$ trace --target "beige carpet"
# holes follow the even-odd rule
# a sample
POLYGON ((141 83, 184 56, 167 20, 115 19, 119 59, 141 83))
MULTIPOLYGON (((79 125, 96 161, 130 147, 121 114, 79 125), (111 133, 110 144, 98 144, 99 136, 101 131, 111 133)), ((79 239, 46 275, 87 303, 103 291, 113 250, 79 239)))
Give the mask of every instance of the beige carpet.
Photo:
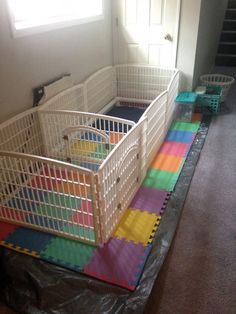
MULTIPOLYGON (((185 204, 178 229, 170 251, 157 280, 145 313, 166 314, 236 314, 236 308, 236 85, 230 92, 226 106, 222 110, 226 113, 213 118, 191 185, 185 204)), ((226 74, 236 73, 236 69, 219 69, 226 74)))

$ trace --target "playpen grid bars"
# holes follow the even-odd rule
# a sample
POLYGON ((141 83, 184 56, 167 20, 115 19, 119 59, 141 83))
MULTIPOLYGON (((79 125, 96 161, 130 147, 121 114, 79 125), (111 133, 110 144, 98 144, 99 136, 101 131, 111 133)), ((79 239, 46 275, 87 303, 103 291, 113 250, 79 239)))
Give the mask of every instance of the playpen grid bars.
MULTIPOLYGON (((1 124, 0 125, 0 150, 11 151, 39 155, 43 155, 43 143, 38 115, 38 111, 34 108, 26 111, 16 116, 1 124)), ((0 181, 2 178, 3 173, 0 167, 0 181)), ((0 192, 2 192, 2 186, 0 186, 0 192)), ((14 177, 12 173, 12 180, 14 180, 14 177)))
POLYGON ((171 79, 174 74, 176 70, 174 69, 161 68, 157 68, 153 66, 143 65, 137 65, 116 65, 117 85, 117 97, 126 100, 136 100, 143 101, 151 103, 157 96, 167 89, 171 79))
MULTIPOLYGON (((163 127, 163 118, 165 121, 165 125, 171 122, 173 115, 174 101, 174 95, 177 91, 179 74, 177 70, 168 70, 174 75, 167 89, 167 93, 165 92, 158 96, 151 104, 142 117, 139 124, 132 128, 130 132, 125 135, 118 143, 109 156, 103 155, 103 158, 106 158, 105 161, 99 160, 99 169, 97 175, 90 171, 92 178, 89 182, 86 176, 85 180, 80 178, 79 182, 74 181, 67 177, 66 178, 59 175, 59 181, 61 185, 57 184, 56 187, 59 186, 61 190, 52 191, 48 197, 52 199, 59 198, 60 209, 64 209, 62 205, 79 198, 82 205, 90 211, 92 206, 94 217, 94 226, 95 240, 91 240, 90 238, 86 239, 79 233, 83 232, 77 230, 77 234, 74 236, 74 232, 70 232, 69 225, 67 229, 59 232, 55 229, 50 230, 51 227, 50 222, 55 228, 55 222, 52 217, 47 217, 47 225, 43 226, 46 227, 48 232, 58 233, 67 236, 68 231, 69 229, 69 235, 77 239, 94 243, 101 243, 110 236, 107 233, 111 232, 123 211, 126 205, 125 204, 129 205, 126 198, 133 194, 140 184, 146 172, 146 169, 151 160, 154 153, 156 153, 156 149, 160 144, 162 135, 168 130, 163 127), (137 132, 137 129, 139 129, 138 133, 139 143, 135 143, 132 147, 128 145, 129 141, 133 136, 133 132, 137 132), (118 164, 125 160, 132 160, 132 163, 128 163, 125 167, 118 168, 113 165, 115 158, 119 158, 115 161, 118 164), (155 127, 151 124, 159 121, 159 137, 157 136, 158 141, 155 144, 155 127), (116 191, 116 193, 110 204, 110 208, 106 208, 107 204, 109 204, 109 199, 111 191, 116 191), (118 178, 114 171, 112 174, 113 169, 125 175, 125 179, 118 178), (151 121, 156 112, 160 115, 157 120, 151 121), (79 196, 73 194, 73 192, 77 185, 79 196), (129 148, 124 154, 125 146, 125 142, 129 148), (67 197, 67 201, 60 201, 62 197, 67 197), (99 175, 102 171, 106 171, 102 175, 103 180, 99 175), (111 175, 105 179, 106 173, 110 173, 111 175), (126 173, 130 173, 130 175, 126 179, 126 173), (87 194, 81 195, 82 192, 86 191, 87 194), (138 181, 136 176, 137 172, 139 174, 138 181), (124 193, 129 189, 130 194, 124 193), (110 185, 107 180, 112 180, 110 185), (84 191, 84 186, 89 188, 84 191), (165 111, 165 115, 163 117, 163 110, 165 111), (83 205, 85 200, 87 205, 83 205), (92 190, 93 195, 89 194, 92 190), (116 186, 115 183, 114 178, 116 178, 116 186), (140 148, 140 152, 138 152, 138 148, 140 148), (133 181, 135 177, 137 181, 133 181), (105 204, 105 208, 101 207, 105 204), (126 171, 121 171, 126 168, 126 171), (105 189, 105 184, 108 189, 105 189), (147 150, 147 156, 145 155, 147 150), (71 198, 71 192, 73 195, 71 198), (121 198, 125 195, 125 198, 121 198)), ((43 121, 48 129, 48 137, 43 138, 44 140, 51 136, 50 140, 53 145, 42 145, 42 138, 40 134, 38 144, 40 148, 39 156, 43 151, 48 157, 52 153, 58 155, 54 158, 63 159, 61 155, 63 147, 67 147, 63 138, 65 130, 71 127, 78 126, 78 120, 80 125, 84 125, 98 128, 99 123, 102 127, 102 122, 97 122, 98 116, 99 115, 86 113, 60 111, 62 112, 52 111, 51 115, 50 117, 50 112, 45 109, 52 108, 54 109, 63 107, 63 102, 60 102, 61 96, 67 94, 67 90, 52 98, 51 103, 47 103, 42 106, 38 113, 42 116, 44 111, 48 115, 48 121, 44 118, 40 120, 43 121), (53 126, 53 115, 57 115, 56 121, 59 131, 55 132, 53 126), (68 115, 67 122, 61 127, 64 119, 62 115, 68 115), (88 116, 86 121, 82 121, 83 114, 88 116), (52 101, 56 99, 56 103, 52 101), (74 115, 76 118, 72 119, 74 115), (44 148, 46 148, 44 152, 44 148)), ((27 164, 23 163, 24 167, 23 167, 20 160, 24 157, 19 157, 17 162, 12 162, 8 154, 3 152, 2 154, 6 157, 1 165, 1 174, 7 174, 7 176, 1 176, 0 178, 5 185, 1 193, 1 202, 6 201, 7 195, 9 196, 8 200, 10 201, 13 191, 18 198, 13 205, 16 207, 22 204, 21 196, 26 197, 27 194, 16 194, 21 192, 16 188, 20 185, 25 184, 25 182, 32 182, 32 174, 29 170, 29 177, 25 178, 25 173, 22 173, 22 167, 24 168, 27 164), (12 167, 16 167, 12 170, 9 166, 12 167), (9 190, 9 185, 12 188, 9 190), (20 181, 24 179, 24 182, 20 181), (20 182, 23 184, 18 184, 20 182)), ((45 166, 46 168, 38 167, 43 173, 36 174, 41 178, 38 182, 42 181, 46 174, 47 179, 57 182, 57 178, 53 175, 48 176, 48 173, 45 173, 45 169, 49 166, 45 166)), ((143 83, 140 85, 134 84, 128 89, 133 93, 132 87, 137 85, 140 91, 143 87, 145 92, 146 84, 150 78, 147 74, 147 80, 139 79, 143 83)), ((27 204, 34 209, 33 204, 38 201, 35 198, 35 189, 33 186, 30 193, 32 197, 34 202, 31 202, 26 199, 27 204)), ((36 222, 39 222, 39 216, 30 214, 33 217, 38 217, 36 221, 32 224, 32 217, 29 224, 27 220, 28 226, 42 229, 42 226, 37 226, 36 222)), ((135 101, 147 104, 151 102, 150 100, 136 98, 135 101)), ((76 221, 80 223, 81 222, 83 227, 87 229, 86 221, 81 220, 80 215, 76 221)), ((74 103, 70 104, 70 98, 69 96, 66 105, 67 109, 74 107, 74 103)), ((118 99, 126 100, 126 98, 120 96, 111 101, 114 103, 120 100, 118 99)), ((25 139, 25 135, 16 140, 20 142, 24 143, 25 139)), ((54 206, 54 214, 58 215, 57 202, 54 206)), ((65 227, 67 222, 67 215, 65 220, 62 219, 62 227, 65 227)), ((126 132, 129 124, 131 128, 135 123, 128 121, 126 132)), ((140 66, 140 68, 151 69, 153 67, 146 66, 140 66)), ((84 171, 85 169, 77 166, 77 171, 84 171)), ((40 193, 36 193, 41 195, 41 192, 48 192, 44 187, 40 193)), ((5 134, 6 130, 2 128, 0 133, 5 134)), ((48 200, 45 204, 43 198, 43 206, 49 205, 48 200)), ((63 163, 65 169, 70 165, 63 163)), ((134 101, 130 97, 127 102, 134 101)), ((20 144, 18 147, 21 148, 25 144, 20 144)), ((108 119, 113 119, 112 117, 104 116, 108 119)), ((6 137, 5 135, 1 137, 3 141, 6 137)), ((75 212, 74 207, 69 212, 75 212)), ((82 137, 86 138, 87 135, 83 134, 82 137)), ((64 154, 66 159, 69 154, 64 154)), ((138 67, 133 65, 132 64, 131 68, 138 67)), ((93 79, 97 77, 95 72, 93 79)), ((69 170, 60 173, 66 175, 64 174, 69 170)), ((9 212, 5 213, 5 219, 6 213, 9 217, 9 212)), ((58 165, 55 159, 53 162, 58 165)), ((86 104, 86 94, 84 98, 86 104)), ((22 118, 24 118, 24 114, 21 114, 22 118)), ((29 134, 33 136, 33 131, 29 134)), ((42 128, 44 131, 44 127, 42 123, 42 128)), ((72 141, 75 139, 72 135, 72 141)), ((103 127, 99 128, 104 131, 103 127)), ((138 80, 138 76, 134 79, 138 80)), ((151 86, 149 90, 153 90, 151 86)), ((33 114, 37 116, 37 112, 33 114)), ((39 159, 43 157, 35 157, 39 159)), ((81 207, 81 211, 83 211, 83 207, 81 207)), ((69 213, 67 209, 65 213, 69 213)), ((118 81, 116 86, 119 86, 118 81)), ((38 121, 36 116, 35 121, 38 121)), ((59 172, 57 170, 57 177, 59 172)), ((120 68, 122 66, 116 66, 120 68)), ((37 134, 37 130, 33 130, 35 131, 37 134)), ((34 168, 32 164, 31 168, 34 168)), ((50 216, 51 216, 52 212, 50 212, 50 216)), ((126 64, 124 67, 127 68, 126 64)), ((68 208, 71 209, 70 205, 68 208)), ((20 117, 16 118, 16 120, 20 117)), ((30 183, 28 183, 31 187, 30 183)), ((44 224, 45 220, 43 220, 44 224)))
POLYGON ((96 171, 102 162, 107 156, 119 141, 135 124, 134 122, 122 119, 99 114, 81 112, 65 111, 52 111, 40 110, 39 112, 46 154, 48 157, 71 162, 78 165, 84 165, 84 163, 89 163, 92 170, 96 171), (68 136, 68 128, 73 130, 73 133, 68 136), (104 138, 106 139, 104 143, 104 138))
POLYGON ((43 143, 37 109, 33 108, 16 116, 1 124, 0 125, 0 150, 14 151, 19 152, 31 154, 40 155, 43 153, 43 143))
POLYGON ((37 157, 32 155, 2 151, 0 154, 0 161, 3 172, 0 183, 4 187, 1 191, 1 197, 0 218, 5 221, 12 222, 43 231, 57 234, 75 239, 79 239, 85 242, 97 244, 101 242, 100 225, 100 217, 99 210, 96 205, 96 189, 94 181, 94 175, 92 171, 42 157, 37 157))
POLYGON ((114 66, 108 66, 96 72, 87 79, 84 83, 85 106, 85 110, 91 112, 98 112, 102 110, 105 104, 107 104, 115 98, 117 93, 117 89, 116 74, 114 66))
POLYGON ((84 91, 84 85, 82 84, 78 84, 63 91, 53 97, 40 106, 41 108, 45 103, 47 108, 50 108, 50 110, 68 110, 79 111, 83 111, 85 110, 84 91))
POLYGON ((121 141, 114 149, 101 166, 98 171, 99 200, 100 200, 99 206, 101 218, 101 230, 103 242, 107 241, 114 230, 121 217, 131 202, 142 181, 143 168, 146 163, 144 159, 146 155, 146 144, 142 138, 142 133, 147 120, 142 118, 121 141))
POLYGON ((147 117, 147 165, 148 167, 155 156, 155 155, 160 147, 164 139, 165 135, 165 118, 167 103, 167 91, 165 91, 157 97, 151 104, 147 109, 144 114, 145 117, 147 117))
POLYGON ((167 93, 168 91, 168 100, 167 104, 166 109, 165 126, 166 132, 168 131, 173 119, 175 106, 175 98, 177 97, 179 89, 179 86, 180 72, 177 70, 173 76, 168 86, 167 93))

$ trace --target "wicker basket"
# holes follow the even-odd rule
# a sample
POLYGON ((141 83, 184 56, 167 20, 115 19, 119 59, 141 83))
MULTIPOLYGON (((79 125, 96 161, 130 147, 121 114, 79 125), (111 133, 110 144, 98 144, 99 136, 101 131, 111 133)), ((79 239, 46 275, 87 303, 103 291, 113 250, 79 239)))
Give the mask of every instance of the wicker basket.
POLYGON ((207 86, 218 86, 222 88, 222 91, 221 102, 224 102, 226 99, 230 87, 234 82, 235 81, 233 77, 219 74, 209 74, 205 75, 202 75, 200 78, 201 84, 207 86))

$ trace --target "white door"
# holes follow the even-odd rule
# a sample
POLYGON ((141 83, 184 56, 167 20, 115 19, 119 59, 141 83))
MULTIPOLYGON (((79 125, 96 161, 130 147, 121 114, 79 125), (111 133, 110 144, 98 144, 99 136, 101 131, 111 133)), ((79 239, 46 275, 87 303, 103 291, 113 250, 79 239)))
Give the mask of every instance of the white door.
POLYGON ((136 63, 156 65, 163 67, 175 67, 177 45, 180 3, 181 0, 113 0, 113 36, 114 58, 114 63, 136 63))

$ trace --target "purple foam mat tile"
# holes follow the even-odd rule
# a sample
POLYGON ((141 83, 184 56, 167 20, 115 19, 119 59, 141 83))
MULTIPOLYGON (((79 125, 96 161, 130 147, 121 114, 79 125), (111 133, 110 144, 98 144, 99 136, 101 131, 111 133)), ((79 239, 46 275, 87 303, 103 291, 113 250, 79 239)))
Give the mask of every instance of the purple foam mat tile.
POLYGON ((148 257, 150 253, 153 246, 151 243, 150 245, 148 245, 145 249, 144 253, 140 261, 138 272, 135 273, 135 278, 131 283, 132 286, 137 286, 139 281, 141 277, 141 275, 143 271, 148 257))
POLYGON ((142 211, 147 211, 158 215, 162 214, 167 204, 167 201, 169 198, 170 193, 166 191, 153 188, 149 188, 142 185, 136 194, 130 206, 130 207, 134 209, 138 209, 142 211))
POLYGON ((99 246, 92 256, 90 260, 84 268, 84 273, 105 281, 125 287, 129 288, 133 283, 137 281, 137 277, 140 277, 142 270, 139 264, 143 264, 143 256, 147 256, 146 254, 147 248, 141 244, 136 244, 130 241, 129 242, 123 239, 121 240, 115 237, 113 237, 106 243, 102 246, 99 246))

